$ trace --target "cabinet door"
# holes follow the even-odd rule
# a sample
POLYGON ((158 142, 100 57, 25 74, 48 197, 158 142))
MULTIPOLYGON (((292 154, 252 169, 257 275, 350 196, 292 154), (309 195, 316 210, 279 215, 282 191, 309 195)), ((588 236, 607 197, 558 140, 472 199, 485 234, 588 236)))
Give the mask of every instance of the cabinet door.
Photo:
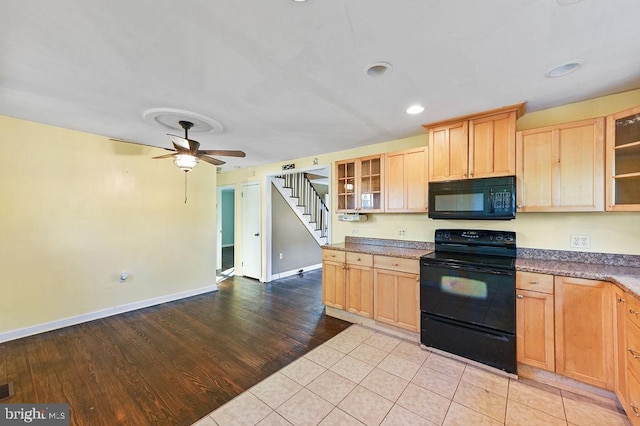
POLYGON ((419 276, 401 272, 396 272, 397 288, 397 326, 413 331, 419 331, 419 276))
POLYGON ((385 155, 385 211, 390 212, 426 212, 428 196, 427 193, 428 186, 427 177, 427 151, 426 147, 412 149, 391 153, 385 155))
POLYGON ((516 133, 516 111, 469 120, 469 176, 474 178, 515 175, 516 171, 515 137, 516 133))
POLYGON ((383 211, 384 203, 383 161, 381 155, 359 158, 357 162, 357 170, 356 172, 358 184, 356 190, 358 198, 357 203, 357 209, 370 212, 383 211))
POLYGON ((356 200, 356 160, 347 160, 336 163, 336 180, 337 204, 337 211, 355 211, 357 207, 356 200))
POLYGON ((628 304, 624 292, 616 286, 614 286, 615 325, 614 342, 615 368, 615 393, 625 409, 628 409, 627 400, 626 358, 625 323, 625 315, 628 304))
POLYGON ((613 346, 613 299, 611 285, 607 282, 555 276, 555 322, 556 352, 556 373, 610 390, 614 389, 613 346))
POLYGON ((554 319, 554 295, 526 290, 516 289, 517 351, 517 362, 522 363, 553 372, 555 371, 554 319))
POLYGON ((466 120, 460 122, 452 123, 429 129, 429 181, 439 181, 468 178, 468 123, 466 120))
POLYGON ((517 202, 519 211, 604 211, 604 120, 599 118, 518 132, 516 145, 518 162, 517 173, 518 177, 517 202))
POLYGON ((348 311, 368 318, 373 318, 373 267, 357 265, 351 263, 347 263, 346 282, 346 305, 348 311))
POLYGON ((606 138, 606 168, 607 190, 607 211, 640 211, 640 106, 613 114, 606 118, 607 133, 606 138))
POLYGON ((396 296, 396 274, 392 271, 376 269, 374 271, 374 316, 375 320, 386 323, 395 325, 396 321, 396 311, 397 307, 396 296))
POLYGON ((322 274, 323 304, 336 308, 344 310, 345 308, 345 274, 344 263, 339 263, 327 261, 324 261, 322 274))

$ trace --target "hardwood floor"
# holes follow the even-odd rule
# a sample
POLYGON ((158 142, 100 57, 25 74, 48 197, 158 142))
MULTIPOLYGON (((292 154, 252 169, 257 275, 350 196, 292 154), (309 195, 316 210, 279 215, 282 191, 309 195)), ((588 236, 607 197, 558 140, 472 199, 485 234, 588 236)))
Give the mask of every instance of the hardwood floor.
POLYGON ((1 344, 0 356, 4 357, 9 381, 13 381, 15 394, 1 403, 70 403, 71 425, 189 425, 348 327, 349 323, 325 315, 321 299, 321 270, 264 284, 250 279, 235 277, 219 283, 219 291, 1 344))

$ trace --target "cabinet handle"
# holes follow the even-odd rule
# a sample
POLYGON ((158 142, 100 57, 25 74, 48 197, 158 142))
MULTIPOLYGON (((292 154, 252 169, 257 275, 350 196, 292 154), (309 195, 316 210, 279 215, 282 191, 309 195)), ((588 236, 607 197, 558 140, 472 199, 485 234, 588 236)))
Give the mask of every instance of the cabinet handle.
POLYGON ((635 415, 637 416, 635 417, 640 417, 640 412, 636 406, 632 403, 630 403, 631 406, 633 410, 635 415))
POLYGON ((634 350, 630 348, 628 348, 629 353, 630 352, 634 359, 639 359, 640 357, 640 352, 634 350))
POLYGON ((626 302, 624 298, 623 300, 620 296, 616 296, 617 302, 620 303, 624 303, 626 302))
POLYGON ((633 309, 630 309, 629 312, 630 313, 636 315, 634 314, 638 314, 638 312, 633 309))
POLYGON ((393 263, 393 267, 394 266, 396 267, 400 265, 397 263, 393 263))
POLYGON ((517 298, 522 299, 525 297, 521 294, 517 294, 517 298))
POLYGON ((538 284, 538 281, 536 280, 532 280, 528 282, 532 285, 538 284))

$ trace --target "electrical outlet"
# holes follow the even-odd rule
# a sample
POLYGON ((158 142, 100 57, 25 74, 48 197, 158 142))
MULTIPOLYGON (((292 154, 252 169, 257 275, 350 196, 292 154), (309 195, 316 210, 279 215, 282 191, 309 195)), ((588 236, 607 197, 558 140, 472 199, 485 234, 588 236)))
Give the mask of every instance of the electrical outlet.
POLYGON ((398 235, 401 236, 406 236, 406 230, 404 229, 399 229, 398 231, 398 235))
POLYGON ((352 235, 356 235, 359 234, 359 230, 356 228, 352 228, 352 235))
POLYGON ((570 247, 573 248, 586 249, 591 247, 590 236, 588 235, 575 235, 571 235, 570 247))
POLYGON ((283 253, 279 253, 279 259, 282 260, 283 258, 283 253))

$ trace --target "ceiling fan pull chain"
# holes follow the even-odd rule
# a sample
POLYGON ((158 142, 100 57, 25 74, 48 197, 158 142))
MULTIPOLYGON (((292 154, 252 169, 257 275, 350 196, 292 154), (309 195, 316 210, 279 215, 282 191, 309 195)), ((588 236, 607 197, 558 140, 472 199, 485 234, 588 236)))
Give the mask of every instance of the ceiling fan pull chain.
POLYGON ((185 198, 184 202, 186 205, 187 201, 187 172, 185 172, 185 186, 184 190, 185 194, 185 198))

